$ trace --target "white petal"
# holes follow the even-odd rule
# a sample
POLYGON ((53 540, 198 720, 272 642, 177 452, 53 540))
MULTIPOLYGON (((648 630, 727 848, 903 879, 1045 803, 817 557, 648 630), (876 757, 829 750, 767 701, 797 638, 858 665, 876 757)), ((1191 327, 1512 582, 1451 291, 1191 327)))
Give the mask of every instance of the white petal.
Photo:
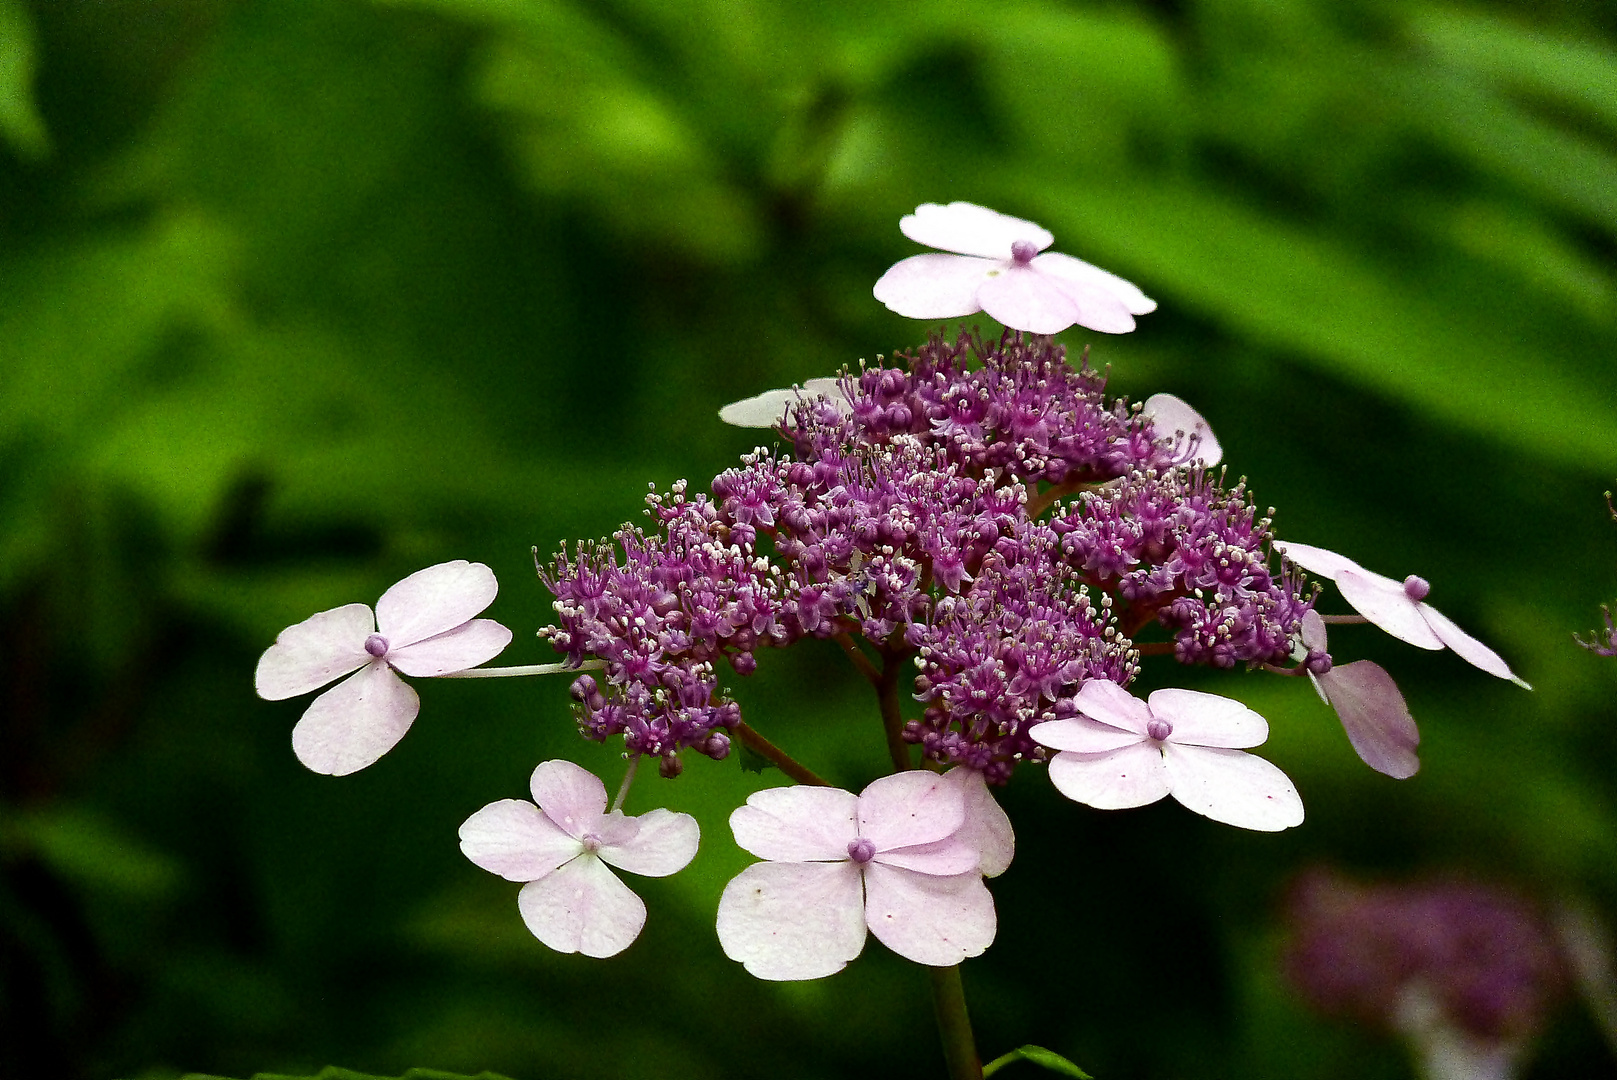
POLYGON ((1161 750, 1148 743, 1142 742, 1116 750, 1094 754, 1063 752, 1052 758, 1048 766, 1051 781, 1064 796, 1099 809, 1127 809, 1154 803, 1169 793, 1170 785, 1161 750))
POLYGON ((862 951, 866 933, 861 874, 856 865, 846 861, 837 863, 757 863, 727 883, 719 903, 716 927, 723 951, 757 977, 772 980, 817 979, 839 971, 862 951))
POLYGON ((420 570, 397 583, 384 593, 377 605, 378 632, 388 640, 391 648, 398 649, 455 628, 471 620, 493 602, 497 593, 497 583, 491 569, 484 564, 453 560, 420 570))
POLYGON ((1352 746, 1364 762, 1377 771, 1399 779, 1414 775, 1420 766, 1416 751, 1419 741, 1418 729, 1394 681, 1380 666, 1366 659, 1334 666, 1327 674, 1315 677, 1316 685, 1338 715, 1352 746))
POLYGON ((1045 253, 1034 258, 1031 263, 1038 271, 1074 284, 1099 289, 1114 297, 1133 315, 1147 314, 1156 310, 1157 304, 1132 283, 1082 260, 1061 253, 1045 253))
POLYGON ((279 700, 309 692, 370 662, 372 658, 364 649, 364 642, 374 629, 372 610, 364 604, 350 604, 318 613, 282 631, 274 643, 261 657, 255 675, 255 685, 258 695, 268 700, 279 700))
POLYGON ((1101 332, 1119 334, 1134 331, 1136 322, 1126 303, 1111 291, 1091 284, 1069 280, 1059 276, 1045 273, 1037 259, 1028 269, 1064 294, 1077 311, 1074 323, 1101 332))
POLYGON ((1188 746, 1169 743, 1164 745, 1164 758, 1174 798, 1188 808, 1214 820, 1239 827, 1262 831, 1276 831, 1302 823, 1303 806, 1294 786, 1280 769, 1263 758, 1236 749, 1188 746))
POLYGON ((1371 622, 1393 636, 1418 647, 1431 650, 1442 649, 1443 643, 1419 610, 1421 606, 1407 595, 1401 583, 1372 572, 1361 570, 1343 570, 1337 574, 1335 581, 1345 600, 1357 611, 1371 622))
POLYGON ((292 732, 292 745, 297 758, 313 772, 338 776, 350 774, 375 762, 404 736, 420 709, 417 693, 399 678, 386 664, 375 660, 314 700, 292 732))
POLYGON ((580 841, 567 835, 533 804, 524 800, 506 799, 489 804, 472 815, 460 826, 459 834, 461 851, 477 866, 513 881, 526 882, 538 880, 583 852, 580 841))
POLYGON ((1075 702, 1084 714, 1110 726, 1142 735, 1147 734, 1147 725, 1151 716, 1149 706, 1109 679, 1087 679, 1076 696, 1075 702))
MULTIPOLYGON (((977 299, 985 313, 1010 328, 1038 334, 1053 334, 1064 330, 1080 320, 1080 306, 1052 279, 1047 279, 1026 266, 1006 265, 1001 271, 985 280, 977 290, 977 299)), ((1123 313, 1132 330, 1132 318, 1123 313)))
POLYGON ((993 901, 980 873, 975 870, 951 877, 938 877, 874 863, 867 865, 865 916, 871 932, 892 951, 915 962, 938 967, 953 966, 966 958, 980 955, 993 941, 997 927, 993 901))
POLYGON ((927 770, 912 770, 879 778, 861 792, 858 802, 859 836, 873 843, 878 852, 927 844, 950 837, 959 830, 965 819, 965 797, 961 786, 927 770))
POLYGON ((957 766, 944 775, 962 787, 966 802, 966 818, 956 837, 976 848, 979 854, 979 871, 986 876, 993 877, 1005 872, 1014 857, 1015 839, 1010 819, 994 797, 981 771, 957 766))
POLYGON ((512 640, 512 631, 497 622, 486 619, 474 619, 445 633, 399 648, 390 649, 386 656, 387 662, 406 675, 421 677, 437 676, 472 668, 497 656, 512 640))
POLYGON ((766 429, 774 428, 784 417, 789 406, 801 398, 825 397, 846 414, 851 412, 851 406, 841 388, 839 376, 808 379, 798 388, 770 390, 723 406, 718 413, 722 422, 738 427, 766 429))
POLYGON ((923 319, 947 319, 971 315, 981 310, 976 291, 988 278, 989 272, 1005 265, 1000 261, 969 256, 928 253, 907 258, 889 268, 873 287, 873 295, 891 310, 905 317, 923 319))
POLYGON ((1326 580, 1333 580, 1341 570, 1363 571, 1362 567, 1352 560, 1329 550, 1299 543, 1275 540, 1271 546, 1296 565, 1326 580))
POLYGON ((1171 724, 1174 729, 1168 739, 1176 743, 1206 746, 1244 748, 1260 745, 1267 739, 1268 726, 1264 718, 1237 701, 1201 692, 1183 689, 1165 689, 1152 692, 1148 701, 1153 714, 1171 724))
POLYGON ((857 815, 858 797, 840 789, 800 785, 762 790, 749 795, 746 805, 737 808, 730 816, 730 824, 737 845, 760 858, 798 862, 848 859, 848 844, 858 839, 857 815))
POLYGON ((1217 465, 1223 459, 1221 446, 1204 418, 1191 406, 1175 395, 1159 392, 1147 398, 1142 407, 1141 414, 1149 419, 1158 438, 1175 438, 1173 450, 1175 465, 1198 461, 1208 468, 1217 465))
POLYGON ((675 873, 687 866, 694 857, 699 846, 699 827, 696 819, 686 814, 659 808, 638 816, 639 831, 631 840, 621 845, 602 845, 599 856, 609 864, 628 871, 650 877, 661 877, 675 873))
POLYGON ((957 201, 946 205, 931 203, 919 205, 915 212, 902 218, 899 225, 905 236, 917 242, 940 250, 1004 260, 1011 258, 1013 244, 1019 240, 1030 242, 1041 251, 1053 242, 1053 235, 1034 223, 1006 215, 975 204, 957 201))
POLYGON ((556 759, 540 763, 530 777, 530 789, 535 801, 548 817, 569 835, 581 839, 585 830, 598 826, 606 808, 607 796, 604 785, 598 777, 570 761, 556 759))
POLYGON ((1028 735, 1037 742, 1052 749, 1085 753, 1100 753, 1138 743, 1146 736, 1130 731, 1126 731, 1084 716, 1043 722, 1028 728, 1028 735))
POLYGON ((523 886, 518 898, 519 909, 528 928, 543 943, 556 951, 603 958, 622 952, 636 939, 646 920, 645 904, 597 858, 588 854, 577 857, 546 877, 523 886))
POLYGON ((978 848, 958 833, 952 836, 928 843, 877 851, 873 862, 935 876, 952 876, 971 871, 979 872, 982 855, 978 848))
POLYGON ((1418 610, 1439 640, 1463 659, 1484 671, 1497 677, 1508 679, 1529 690, 1531 686, 1516 676, 1501 657, 1484 644, 1467 634, 1449 619, 1427 603, 1419 603, 1418 610))

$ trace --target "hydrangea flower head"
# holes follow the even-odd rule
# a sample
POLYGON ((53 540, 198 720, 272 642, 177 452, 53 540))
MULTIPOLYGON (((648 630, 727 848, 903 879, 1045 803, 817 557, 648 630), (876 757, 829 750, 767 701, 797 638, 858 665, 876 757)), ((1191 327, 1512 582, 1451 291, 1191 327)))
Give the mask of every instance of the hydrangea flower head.
POLYGON ((1303 616, 1301 638, 1310 655, 1309 675, 1321 697, 1336 711, 1353 748, 1371 768, 1400 780, 1414 775, 1420 767, 1416 751, 1420 739, 1418 729, 1395 682, 1387 672, 1372 661, 1364 660, 1330 666, 1322 672, 1314 671, 1315 657, 1326 657, 1326 626, 1317 612, 1310 610, 1303 616))
POLYGON ((1037 742, 1059 751, 1048 765, 1052 783, 1067 797, 1100 809, 1124 809, 1147 805, 1169 795, 1191 810, 1223 823, 1261 831, 1276 831, 1302 823, 1304 806, 1289 779, 1274 764, 1240 749, 1260 745, 1269 733, 1265 719, 1234 700, 1183 689, 1157 690, 1144 702, 1109 680, 1090 679, 1073 700, 1083 715, 1037 724, 1030 733, 1037 742))
POLYGON ((750 867, 727 884, 718 907, 717 930, 724 952, 757 977, 774 980, 814 979, 836 973, 862 951, 868 930, 897 954, 921 964, 943 967, 982 953, 993 940, 997 924, 992 898, 982 881, 984 868, 1009 862, 1005 847, 991 857, 978 828, 968 828, 968 787, 962 778, 912 770, 877 779, 858 795, 839 789, 807 786, 776 788, 755 792, 729 819, 738 845, 765 860, 750 867))
POLYGON ((519 910, 530 931, 550 949, 600 958, 618 954, 635 941, 647 918, 644 902, 618 879, 609 866, 651 877, 669 876, 687 866, 699 847, 699 826, 692 816, 659 808, 633 818, 618 811, 607 812, 607 791, 597 777, 565 759, 542 762, 531 776, 532 801, 508 799, 489 804, 466 820, 459 831, 461 849, 474 864, 510 880, 525 883, 518 897, 519 910))
POLYGON ((1413 574, 1400 582, 1365 569, 1352 560, 1328 550, 1298 543, 1276 541, 1273 546, 1289 560, 1315 574, 1335 582, 1344 599, 1365 618, 1393 636, 1418 647, 1435 651, 1446 647, 1481 670, 1531 690, 1531 686, 1515 675, 1500 656, 1465 632, 1424 600, 1431 590, 1428 581, 1413 574))
POLYGON ((875 284, 874 296, 897 314, 920 319, 950 319, 983 312, 1010 328, 1038 334, 1055 334, 1075 324, 1106 333, 1125 333, 1135 329, 1134 316, 1155 311, 1156 304, 1131 283, 1072 256, 1042 252, 1053 243, 1053 234, 1035 224, 964 201, 944 205, 928 203, 901 219, 900 228, 908 238, 941 251, 909 257, 891 267, 875 284))
POLYGON ((496 598, 497 581, 487 565, 454 560, 418 571, 386 590, 373 610, 365 604, 350 604, 319 613, 281 632, 256 666, 255 686, 260 697, 276 701, 313 691, 342 676, 351 676, 313 701, 293 730, 293 748, 300 761, 314 772, 344 776, 374 763, 403 737, 419 711, 419 696, 396 673, 426 678, 467 670, 496 656, 511 642, 511 631, 493 620, 474 618, 496 598))

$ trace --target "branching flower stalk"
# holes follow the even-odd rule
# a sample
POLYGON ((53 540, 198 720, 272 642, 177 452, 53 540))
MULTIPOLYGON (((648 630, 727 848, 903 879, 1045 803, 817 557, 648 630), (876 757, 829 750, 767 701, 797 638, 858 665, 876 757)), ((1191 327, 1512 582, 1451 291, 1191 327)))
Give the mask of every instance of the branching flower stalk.
POLYGON ((1395 684, 1368 660, 1335 665, 1325 643, 1326 623, 1371 622, 1423 649, 1447 648, 1494 675, 1516 679, 1504 661, 1428 605, 1424 578, 1386 579, 1329 550, 1275 541, 1272 509, 1260 513, 1243 480, 1228 484, 1214 432, 1188 403, 1161 393, 1136 404, 1108 395, 1104 376, 1048 337, 1074 324, 1116 334, 1156 306, 1133 285, 1076 259, 1047 252, 1052 236, 1031 223, 961 203, 923 206, 901 224, 909 237, 942 251, 903 260, 877 283, 876 298, 910 317, 947 320, 984 310, 1009 327, 1000 337, 934 335, 915 351, 725 406, 723 420, 774 434, 700 492, 684 481, 647 496, 646 521, 535 561, 555 618, 538 632, 562 657, 561 663, 478 669, 502 650, 511 633, 476 616, 494 597, 493 575, 479 564, 448 563, 413 574, 370 608, 348 604, 287 629, 259 662, 262 695, 289 698, 358 671, 311 704, 293 740, 300 759, 319 772, 346 773, 372 762, 402 737, 418 706, 402 675, 470 677, 571 673, 575 723, 588 741, 620 743, 631 768, 610 811, 601 781, 569 762, 542 762, 532 776, 533 801, 501 799, 464 823, 461 847, 476 864, 523 884, 518 908, 533 934, 550 947, 605 957, 628 947, 645 921, 645 908, 609 867, 653 876, 678 871, 696 854, 697 822, 662 809, 627 818, 620 809, 636 764, 650 757, 670 780, 693 758, 727 759, 736 741, 796 783, 755 792, 729 818, 736 844, 760 858, 725 887, 714 925, 723 951, 761 979, 828 977, 859 956, 869 934, 929 971, 945 1059, 954 1080, 982 1077, 958 965, 993 943, 998 919, 985 880, 1005 871, 1015 850, 1012 825, 991 794, 1025 766, 1045 767, 1060 793, 1103 811, 1142 806, 1166 797, 1221 823, 1269 832, 1301 824, 1304 804, 1283 771, 1248 751, 1266 741, 1267 721, 1235 700, 1183 689, 1130 692, 1146 658, 1311 678, 1367 764, 1394 777, 1415 772, 1418 734, 1395 684), (762 655, 808 639, 831 639, 875 693, 890 768, 857 794, 835 788, 744 719, 722 673, 751 676, 762 655), (1320 616, 1304 567, 1335 583, 1358 616, 1320 616))

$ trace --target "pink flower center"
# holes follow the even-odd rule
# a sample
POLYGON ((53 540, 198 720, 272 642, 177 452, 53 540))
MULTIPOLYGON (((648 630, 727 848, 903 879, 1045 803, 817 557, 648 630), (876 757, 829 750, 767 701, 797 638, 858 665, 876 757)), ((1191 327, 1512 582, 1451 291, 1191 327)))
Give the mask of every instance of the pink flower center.
POLYGON ((1012 243, 1011 250, 1013 261, 1019 265, 1026 265, 1039 253, 1039 247, 1030 241, 1019 240, 1012 243))
POLYGON ((858 838, 848 844, 847 851, 850 858, 857 863, 862 864, 867 863, 874 857, 875 849, 873 842, 865 838, 858 838))
POLYGON ((586 833, 581 839, 581 843, 584 850, 587 853, 593 854, 599 851, 602 846, 602 841, 595 833, 586 833))
POLYGON ((1403 587, 1407 597, 1413 601, 1422 601, 1430 593, 1430 584, 1424 579, 1415 575, 1411 575, 1404 580, 1403 587))
POLYGON ((1172 724, 1165 720, 1153 717, 1147 724, 1147 733, 1150 738, 1160 741, 1166 739, 1172 734, 1173 728, 1172 724))
POLYGON ((389 646, 387 639, 379 634, 371 634, 364 643, 364 649, 370 655, 377 658, 381 658, 387 653, 389 646))

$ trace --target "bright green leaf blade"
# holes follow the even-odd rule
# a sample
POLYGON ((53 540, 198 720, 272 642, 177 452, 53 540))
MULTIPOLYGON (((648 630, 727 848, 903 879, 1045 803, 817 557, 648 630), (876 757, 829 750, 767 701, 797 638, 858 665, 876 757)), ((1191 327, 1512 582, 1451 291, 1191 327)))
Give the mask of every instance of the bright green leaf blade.
POLYGON ((992 1075, 1006 1065, 1016 1061, 1026 1061, 1058 1074, 1083 1080, 1093 1080, 1092 1076, 1067 1059, 1056 1053, 1040 1046, 1029 1044, 1013 1050, 984 1066, 983 1073, 985 1078, 992 1075))
POLYGON ((33 96, 33 83, 35 71, 35 43, 31 20, 22 0, 0 0, 0 136, 8 140, 25 157, 40 158, 49 152, 50 142, 44 122, 37 110, 33 96))

